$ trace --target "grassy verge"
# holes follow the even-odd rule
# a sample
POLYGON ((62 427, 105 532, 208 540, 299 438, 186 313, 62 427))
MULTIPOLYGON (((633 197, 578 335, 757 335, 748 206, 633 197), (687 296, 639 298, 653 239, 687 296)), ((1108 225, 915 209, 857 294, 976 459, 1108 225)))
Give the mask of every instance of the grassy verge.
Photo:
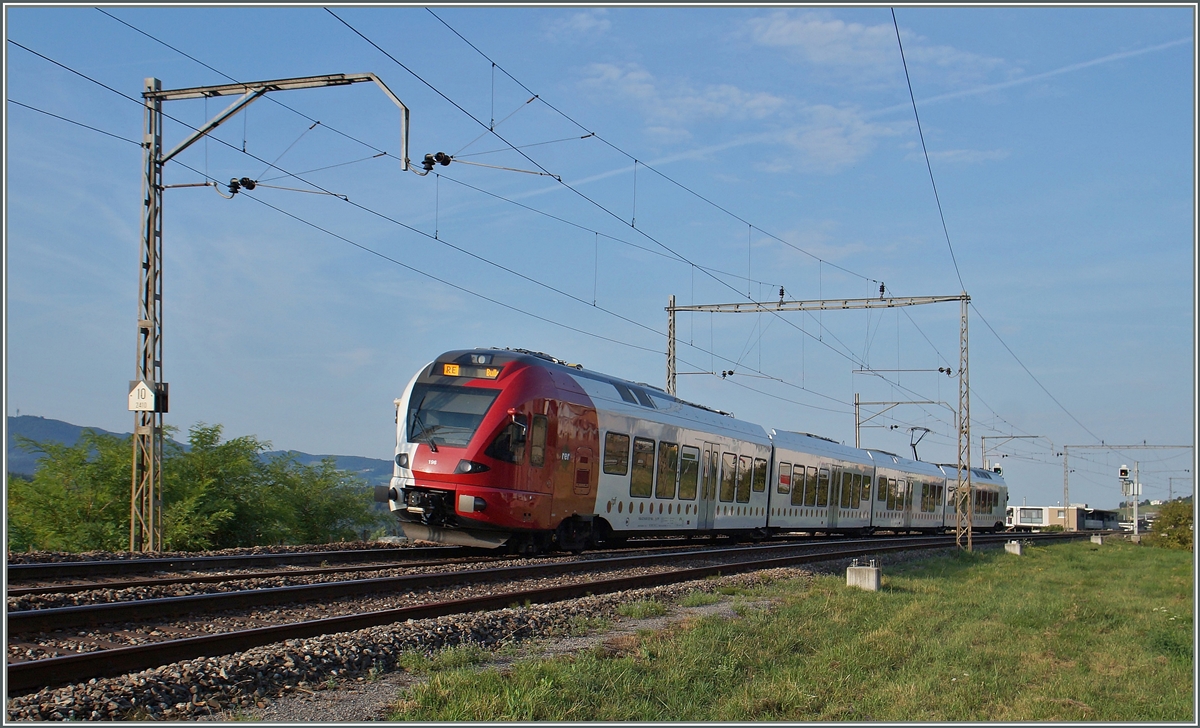
POLYGON ((941 556, 885 569, 884 589, 874 594, 847 588, 842 577, 824 576, 812 580, 779 582, 751 591, 750 598, 774 598, 779 606, 769 611, 740 610, 741 619, 705 618, 667 632, 641 634, 617 650, 599 649, 556 660, 522 662, 504 670, 472 668, 442 670, 404 696, 393 719, 429 721, 809 721, 1193 721, 1193 554, 1121 544, 1074 543, 1029 547, 1021 558, 994 551, 941 556))

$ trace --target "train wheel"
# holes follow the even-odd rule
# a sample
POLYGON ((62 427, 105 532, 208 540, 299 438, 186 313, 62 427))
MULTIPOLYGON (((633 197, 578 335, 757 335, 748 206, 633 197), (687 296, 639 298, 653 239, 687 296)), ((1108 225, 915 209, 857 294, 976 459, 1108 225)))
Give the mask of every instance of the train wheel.
POLYGON ((569 518, 561 522, 556 530, 556 538, 559 549, 579 554, 585 549, 589 541, 593 540, 593 531, 591 523, 578 518, 569 518))
POLYGON ((550 550, 550 539, 549 535, 535 534, 527 535, 515 535, 508 541, 509 553, 522 556, 534 556, 545 553, 550 550))
POLYGON ((625 537, 615 535, 610 525, 602 518, 598 518, 593 521, 591 533, 591 545, 595 548, 609 548, 623 545, 626 541, 625 537))

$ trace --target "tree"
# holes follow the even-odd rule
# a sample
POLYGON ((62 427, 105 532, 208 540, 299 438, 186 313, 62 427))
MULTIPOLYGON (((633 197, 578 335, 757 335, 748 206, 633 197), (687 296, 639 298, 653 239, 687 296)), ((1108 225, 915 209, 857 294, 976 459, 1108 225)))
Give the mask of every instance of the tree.
POLYGON ((325 543, 340 540, 355 540, 363 530, 373 530, 380 522, 379 514, 373 507, 373 500, 363 480, 357 476, 337 469, 333 458, 325 458, 317 465, 302 465, 289 455, 279 455, 266 464, 267 478, 280 502, 286 504, 286 529, 291 543, 325 543))
POLYGON ((1187 501, 1175 500, 1161 507, 1158 516, 1154 521, 1148 541, 1154 545, 1168 548, 1192 551, 1194 536, 1194 517, 1192 504, 1187 501))
POLYGON ((129 532, 132 440, 85 430, 73 447, 51 442, 41 443, 17 436, 17 445, 26 451, 42 453, 32 480, 8 480, 8 500, 9 550, 34 549, 56 551, 119 550, 127 547, 129 532))
MULTIPOLYGON (((357 538, 379 526, 382 520, 364 482, 356 476, 337 469, 333 458, 324 459, 319 465, 305 466, 285 454, 264 461, 263 454, 271 445, 250 435, 221 442, 222 426, 199 423, 190 429, 186 448, 169 437, 164 441, 162 498, 164 549, 193 550, 290 543, 323 543, 357 538)), ((19 446, 42 454, 32 480, 8 479, 8 529, 10 550, 123 550, 128 547, 131 477, 131 440, 86 430, 74 446, 20 439, 19 446)))
POLYGON ((198 423, 189 430, 188 451, 175 447, 164 453, 164 544, 167 548, 188 549, 224 548, 277 543, 286 539, 281 520, 287 506, 278 502, 266 478, 260 455, 271 445, 252 436, 245 436, 221 442, 222 426, 198 423))

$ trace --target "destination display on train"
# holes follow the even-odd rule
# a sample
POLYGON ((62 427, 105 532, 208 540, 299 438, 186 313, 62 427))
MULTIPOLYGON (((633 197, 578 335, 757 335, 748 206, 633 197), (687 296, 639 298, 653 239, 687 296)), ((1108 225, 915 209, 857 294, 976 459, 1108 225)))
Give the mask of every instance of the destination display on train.
POLYGON ((502 367, 493 367, 465 366, 453 363, 443 363, 443 376, 496 379, 501 371, 502 367))

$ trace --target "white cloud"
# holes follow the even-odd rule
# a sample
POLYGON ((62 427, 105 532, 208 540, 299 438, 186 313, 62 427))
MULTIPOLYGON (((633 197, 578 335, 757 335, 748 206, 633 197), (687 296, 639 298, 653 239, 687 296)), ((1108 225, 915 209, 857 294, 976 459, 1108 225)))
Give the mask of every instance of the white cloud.
POLYGON ((890 125, 867 121, 859 110, 822 105, 814 105, 804 109, 805 122, 786 130, 782 140, 794 151, 800 153, 798 157, 781 157, 767 163, 766 171, 789 171, 795 167, 815 171, 834 172, 859 161, 873 149, 878 138, 898 134, 890 125))
MULTIPOLYGON (((752 40, 762 46, 787 49, 804 62, 837 78, 872 84, 891 80, 903 72, 894 26, 887 22, 871 25, 843 21, 824 13, 808 12, 798 15, 780 11, 749 21, 748 26, 752 40)), ((943 45, 931 45, 927 38, 902 30, 906 58, 910 69, 920 69, 923 82, 955 84, 979 80, 987 74, 1006 67, 1003 59, 983 56, 943 45)))
POLYGON ((547 36, 555 40, 562 40, 575 39, 581 36, 597 36, 606 33, 611 27, 611 22, 603 16, 608 12, 604 9, 598 9, 575 13, 565 18, 559 18, 547 24, 546 31, 547 36))
POLYGON ((764 92, 745 91, 731 84, 717 84, 698 89, 685 80, 661 82, 645 69, 635 64, 592 63, 586 67, 583 85, 593 91, 632 101, 640 105, 652 124, 662 128, 666 124, 681 124, 708 118, 762 119, 780 112, 787 105, 783 98, 764 92))

